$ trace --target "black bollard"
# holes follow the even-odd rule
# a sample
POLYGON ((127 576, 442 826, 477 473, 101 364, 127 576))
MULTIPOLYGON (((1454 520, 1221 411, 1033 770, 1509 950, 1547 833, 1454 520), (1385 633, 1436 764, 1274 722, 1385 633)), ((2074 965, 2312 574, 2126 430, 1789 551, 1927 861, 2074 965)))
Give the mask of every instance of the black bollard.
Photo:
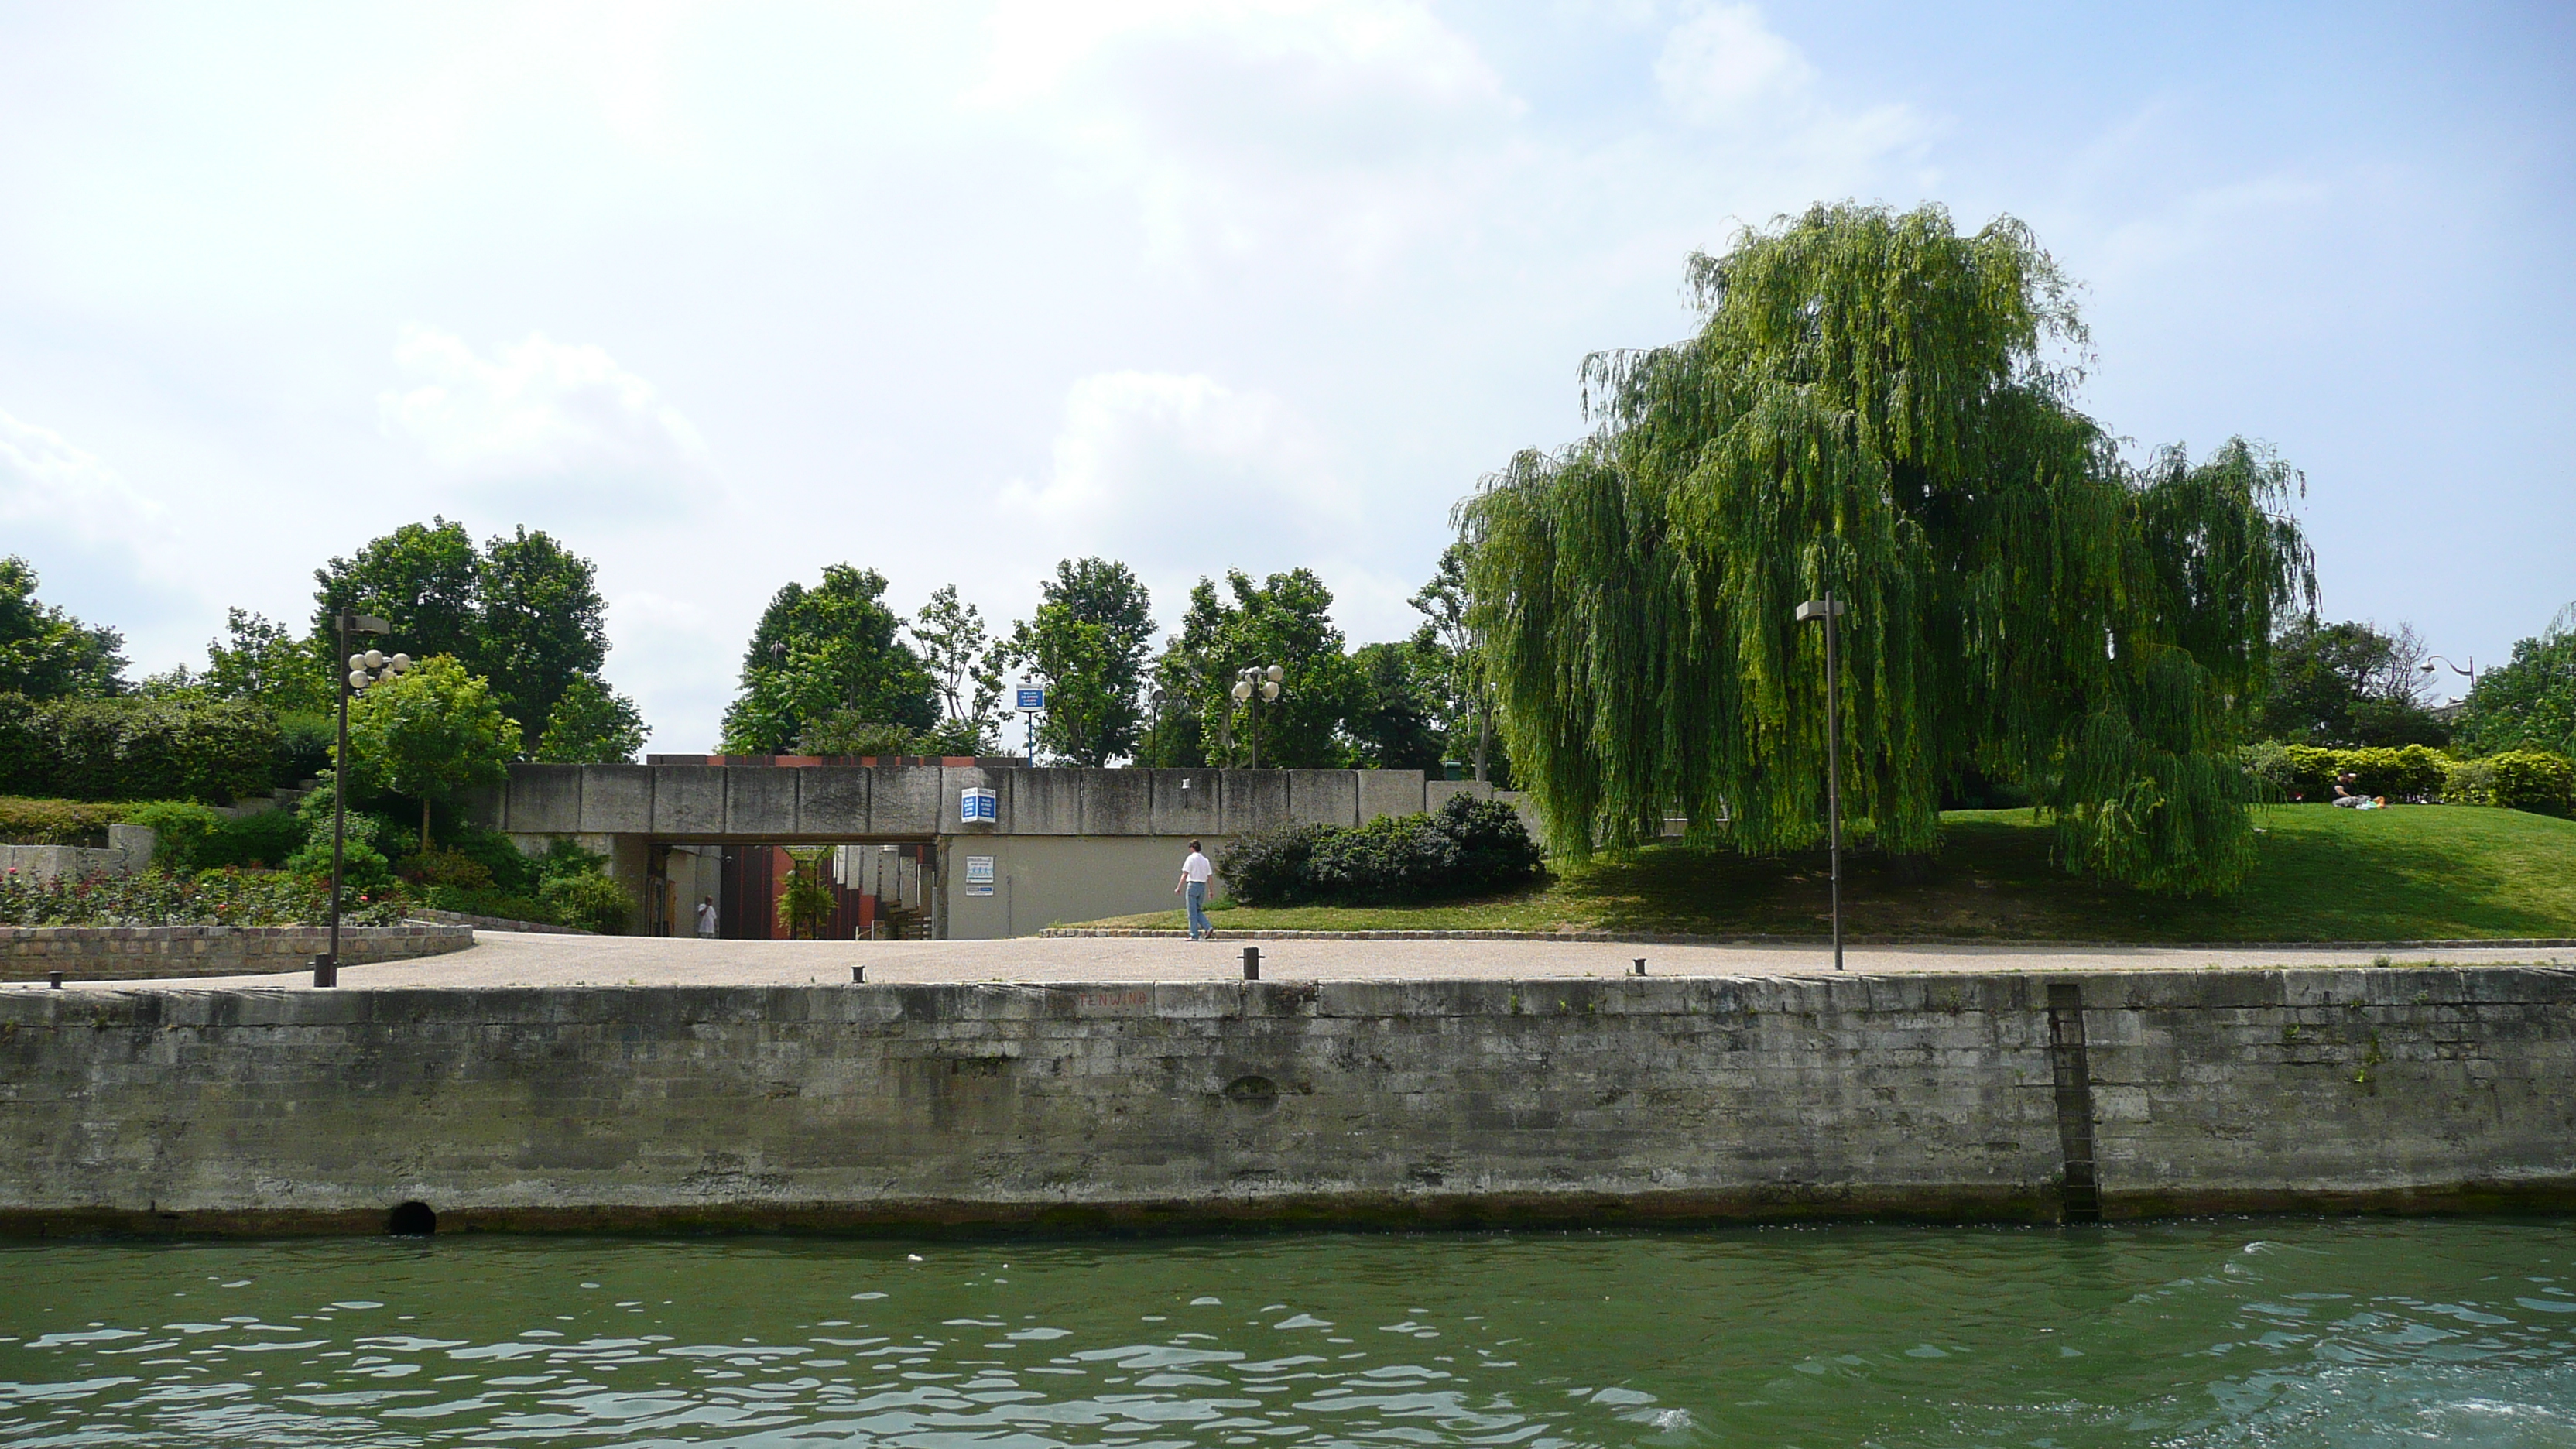
POLYGON ((62 971, 49 972, 48 984, 51 989, 62 989, 64 979, 62 971))
POLYGON ((1258 947, 1247 945, 1243 950, 1242 957, 1243 979, 1247 981, 1258 981, 1260 977, 1260 952, 1258 947))
POLYGON ((1647 974, 1646 963, 1646 958, 1634 958, 1633 974, 1642 978, 1647 974))
POLYGON ((314 977, 314 986, 323 988, 336 987, 336 961, 330 954, 322 954, 313 957, 314 977))
POLYGON ((853 965, 853 984, 864 984, 865 978, 864 973, 865 969, 864 965, 853 965))

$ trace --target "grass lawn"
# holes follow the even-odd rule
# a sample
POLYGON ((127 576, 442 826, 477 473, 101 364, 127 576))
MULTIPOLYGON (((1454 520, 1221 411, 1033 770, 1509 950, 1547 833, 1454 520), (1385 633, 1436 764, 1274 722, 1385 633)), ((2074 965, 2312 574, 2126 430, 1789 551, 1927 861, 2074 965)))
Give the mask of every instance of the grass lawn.
MULTIPOLYGON (((2249 882, 2231 897, 2176 899, 2094 884, 2058 871, 2048 861, 2049 832, 2023 811, 1962 811, 1944 815, 1944 847, 1927 879, 1898 883, 1872 855, 1846 857, 1845 921, 1852 935, 2007 940, 2237 941, 2378 940, 2492 937, 2576 937, 2576 822, 2486 807, 2416 806, 2357 813, 2319 804, 2258 809, 2261 863, 2249 882)), ((1830 930, 1825 852, 1762 859, 1665 845, 1628 862, 1569 868, 1541 887, 1506 898, 1415 907, 1254 909, 1219 905, 1211 919, 1222 929, 1418 929, 1601 930, 1644 933, 1821 935, 1830 930)), ((1096 926, 1182 929, 1180 911, 1087 922, 1096 926)))

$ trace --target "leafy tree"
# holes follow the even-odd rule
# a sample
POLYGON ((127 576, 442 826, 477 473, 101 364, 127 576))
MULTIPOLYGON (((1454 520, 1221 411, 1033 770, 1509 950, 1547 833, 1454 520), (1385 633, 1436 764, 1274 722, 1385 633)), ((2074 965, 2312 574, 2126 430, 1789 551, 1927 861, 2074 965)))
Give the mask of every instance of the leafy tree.
POLYGON ((121 693, 125 664, 120 633, 108 627, 85 625, 62 609, 36 600, 39 575, 22 557, 0 557, 0 693, 15 693, 36 701, 77 695, 91 697, 121 693))
POLYGON ((647 733, 635 702, 613 690, 593 673, 575 674, 560 692, 532 758, 547 763, 630 763, 643 746, 647 733))
POLYGON ((1410 604, 1427 618, 1413 640, 1417 655, 1437 662, 1441 695, 1439 715, 1453 757, 1472 760, 1475 780, 1488 781, 1494 749, 1493 684, 1470 623, 1474 599, 1464 542, 1453 542, 1441 555, 1434 577, 1410 599, 1410 604))
POLYGON ((342 612, 374 615, 388 621, 394 646, 418 659, 447 654, 475 669, 483 662, 477 596, 481 563, 474 542, 462 524, 435 517, 430 524, 406 524, 366 545, 352 558, 333 557, 315 575, 318 588, 311 640, 318 657, 335 661, 339 652, 335 620, 342 612))
POLYGON ((2258 692, 2277 618, 2314 583, 2305 539, 2282 513, 2300 478, 2276 457, 2239 440, 2197 464, 2176 447, 2128 468, 2103 428, 2070 405, 2079 374, 2057 359, 2088 341, 2063 276, 2022 225, 2006 217, 1963 237, 1945 212, 1840 205, 1784 219, 1689 268, 1704 320, 1696 335, 1661 349, 1594 356, 1583 369, 1593 434, 1557 454, 1523 453, 1462 507, 1473 628, 1484 642, 1513 759, 1566 854, 1651 840, 1672 807, 1754 853, 1806 846, 1822 834, 1825 730, 1822 628, 1795 623, 1794 606, 1831 590, 1848 608, 1841 635, 1845 810, 1901 855, 1932 850, 1943 783, 1969 767, 2027 786, 2056 823, 2062 862, 2145 887, 2194 892, 2232 887, 2255 859, 2235 700, 2258 692))
POLYGON ((838 894, 828 878, 830 847, 824 847, 787 848, 790 864, 788 876, 781 882, 775 908, 777 922, 793 939, 813 940, 828 925, 838 905, 838 894))
MULTIPOLYGON (((318 650, 315 639, 297 639, 286 626, 254 612, 228 608, 225 641, 208 643, 208 666, 197 682, 210 694, 219 698, 258 702, 282 713, 324 713, 336 707, 332 653, 318 650)), ((336 637, 328 642, 328 650, 336 652, 336 637)))
POLYGON ((1141 692, 1152 629, 1149 594, 1126 564, 1098 558, 1060 561, 1055 578, 1041 583, 1041 602, 1035 617, 1016 626, 1010 655, 1048 686, 1048 709, 1038 725, 1039 743, 1057 758, 1095 767, 1133 752, 1142 722, 1141 692))
POLYGON ((516 756, 520 731, 517 723, 503 714, 485 679, 470 674, 451 656, 439 656, 418 663, 407 673, 372 685, 353 702, 348 728, 354 780, 419 800, 421 807, 421 849, 429 849, 431 804, 469 788, 499 783, 506 778, 508 762, 516 756))
POLYGON ((1446 655, 1428 652, 1409 642, 1369 644, 1351 656, 1361 682, 1360 701, 1346 722, 1346 731, 1362 768, 1417 769, 1438 774, 1447 746, 1436 724, 1452 661, 1446 655))
POLYGON ((2561 611, 2541 634, 2516 642, 2509 663, 2481 672, 2461 708, 2454 737, 2460 745, 2482 754, 2516 750, 2543 750, 2576 757, 2576 603, 2561 611))
POLYGON ((2449 732, 2426 705, 2427 684, 2419 668, 2426 654, 2412 628, 2402 624, 2393 635, 2365 622, 2322 623, 2312 613, 2292 621, 2274 640, 2269 684, 2256 714, 2254 729, 2262 736, 2288 742, 2333 747, 2401 747, 2408 744, 2441 745, 2449 732))
MULTIPOLYGON (((320 681, 327 695, 339 651, 334 618, 343 611, 384 617, 392 629, 387 644, 421 658, 446 654, 488 682, 501 709, 523 723, 517 753, 536 754, 557 702, 577 677, 598 675, 607 652, 602 601, 592 565, 543 532, 519 527, 510 535, 492 537, 479 551, 463 524, 437 517, 429 524, 407 524, 317 571, 316 615, 307 649, 328 666, 320 681)), ((310 707, 300 696, 271 702, 281 710, 310 707)), ((255 641, 267 657, 268 640, 253 635, 255 641)), ((284 675, 300 690, 301 676, 284 675)))
POLYGON ((1240 571, 1228 572, 1228 599, 1206 578, 1194 586, 1180 632, 1169 640, 1155 670, 1160 709, 1150 762, 1238 764, 1250 761, 1257 728, 1260 764, 1281 767, 1338 767, 1348 762, 1342 727, 1361 701, 1364 685, 1357 668, 1343 650, 1343 634, 1330 622, 1331 593, 1311 571, 1302 568, 1272 575, 1259 585, 1240 571), (1241 668, 1283 668, 1281 699, 1256 706, 1237 706, 1228 694, 1241 668), (1195 720, 1199 737, 1188 741, 1172 723, 1195 720))
POLYGON ((931 679, 914 652, 895 637, 901 621, 881 602, 887 581, 877 572, 839 564, 826 567, 816 589, 791 581, 775 595, 760 620, 744 656, 739 696, 725 714, 723 751, 731 754, 790 753, 805 728, 841 710, 856 710, 861 718, 919 729, 930 729, 939 720, 931 679))
POLYGON ((842 709, 806 727, 798 739, 797 752, 809 756, 903 757, 928 753, 933 743, 906 726, 868 720, 855 710, 842 709))
POLYGON ((604 626, 605 604, 596 587, 594 567, 542 531, 532 533, 522 525, 510 535, 490 539, 476 567, 471 653, 460 657, 489 678, 494 695, 505 712, 524 722, 520 753, 537 752, 558 702, 578 679, 597 677, 608 649, 604 626))
POLYGON ((990 637, 977 606, 963 602, 952 584, 937 591, 908 628, 941 701, 943 716, 932 741, 945 754, 982 755, 997 729, 996 704, 1000 696, 1007 646, 990 637))

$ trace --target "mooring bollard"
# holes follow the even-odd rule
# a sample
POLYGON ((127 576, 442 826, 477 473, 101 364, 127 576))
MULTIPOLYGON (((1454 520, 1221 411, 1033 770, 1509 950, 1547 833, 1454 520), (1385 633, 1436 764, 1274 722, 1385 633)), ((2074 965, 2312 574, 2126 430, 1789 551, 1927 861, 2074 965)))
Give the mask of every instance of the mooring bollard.
POLYGON ((865 970, 864 965, 853 965, 853 984, 864 984, 865 978, 864 974, 865 970))
POLYGON ((314 986, 319 987, 336 987, 336 960, 326 953, 313 957, 314 977, 314 986))
POLYGON ((1243 980, 1257 982, 1260 978, 1260 952, 1258 947, 1247 945, 1242 951, 1243 980))
POLYGON ((1633 974, 1640 977, 1647 975, 1646 958, 1634 958, 1633 974))
POLYGON ((48 979, 49 989, 62 989, 64 978, 62 971, 50 971, 48 979))

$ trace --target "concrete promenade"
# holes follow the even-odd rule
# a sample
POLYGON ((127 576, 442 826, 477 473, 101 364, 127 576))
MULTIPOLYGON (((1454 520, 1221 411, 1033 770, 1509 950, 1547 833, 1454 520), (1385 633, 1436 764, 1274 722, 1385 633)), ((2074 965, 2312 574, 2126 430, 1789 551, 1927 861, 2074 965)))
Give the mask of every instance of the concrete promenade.
MULTIPOLYGON (((1216 982, 1239 980, 1242 946, 1261 947, 1264 979, 1278 981, 1513 980, 1627 976, 1640 955, 1657 977, 1724 978, 1832 975, 1830 949, 1808 944, 1721 946, 1548 941, 1261 939, 1228 935, 1213 942, 1141 938, 1021 939, 930 942, 759 942, 518 934, 481 931, 469 950, 415 961, 343 966, 342 987, 480 989, 581 986, 795 986, 847 983, 853 966, 866 966, 869 984, 1216 982)), ((2407 966, 2576 965, 2576 946, 2437 948, 2246 946, 2224 948, 1923 945, 1858 947, 1846 951, 1847 972, 1879 976, 1945 973, 2249 970, 2369 967, 2381 959, 2407 966)), ((115 990, 161 984, 177 989, 314 989, 302 971, 157 982, 140 980, 69 982, 64 989, 115 990)), ((7 991, 46 990, 38 982, 9 984, 7 991)))

